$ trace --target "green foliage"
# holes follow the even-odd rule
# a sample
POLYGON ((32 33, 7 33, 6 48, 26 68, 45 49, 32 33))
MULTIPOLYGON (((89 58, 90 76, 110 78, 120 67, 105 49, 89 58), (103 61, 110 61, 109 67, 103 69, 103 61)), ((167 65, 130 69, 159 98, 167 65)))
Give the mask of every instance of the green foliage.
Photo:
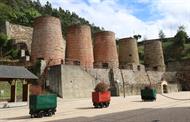
POLYGON ((142 64, 144 64, 144 46, 142 45, 138 47, 139 57, 141 65, 142 64))
MULTIPOLYGON (((3 90, 5 92, 2 94, 0 94, 0 101, 9 100, 10 100, 10 96, 11 92, 10 94, 11 85, 7 82, 0 82, 0 90, 3 90)), ((18 80, 17 79, 16 92, 17 99, 19 102, 22 98, 22 81, 18 80)))
POLYGON ((42 15, 37 11, 39 10, 37 10, 31 6, 31 3, 33 3, 29 0, 1 0, 0 7, 0 15, 3 15, 0 17, 0 21, 4 21, 6 20, 11 22, 14 23, 25 25, 31 26, 34 19, 36 17, 42 15))
POLYGON ((35 74, 36 76, 40 76, 40 70, 41 64, 40 60, 37 60, 33 66, 31 70, 31 72, 35 74))
POLYGON ((0 15, 0 21, 2 21, 9 20, 12 14, 12 8, 9 6, 5 4, 1 3, 0 4, 0 13, 1 17, 0 15))
POLYGON ((178 29, 177 33, 174 38, 175 40, 174 45, 178 45, 178 47, 183 48, 184 48, 184 44, 187 42, 188 38, 187 33, 186 34, 184 26, 180 26, 178 29))
POLYGON ((159 38, 163 41, 165 39, 165 35, 162 29, 161 31, 160 29, 159 34, 159 38))
POLYGON ((139 35, 134 35, 133 37, 137 40, 141 38, 142 36, 138 34, 139 35))
POLYGON ((10 39, 8 39, 8 37, 4 34, 0 33, 0 58, 6 58, 4 57, 12 59, 17 59, 18 58, 19 50, 15 47, 14 46, 14 41, 10 39))

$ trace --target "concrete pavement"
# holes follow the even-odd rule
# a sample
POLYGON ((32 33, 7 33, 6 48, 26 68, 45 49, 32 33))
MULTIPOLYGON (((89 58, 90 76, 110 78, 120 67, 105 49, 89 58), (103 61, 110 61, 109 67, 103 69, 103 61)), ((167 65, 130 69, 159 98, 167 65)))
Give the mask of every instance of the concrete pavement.
MULTIPOLYGON (((40 122, 44 121, 49 122, 190 122, 190 100, 175 100, 166 98, 160 95, 157 95, 157 100, 153 102, 142 102, 140 96, 126 96, 126 98, 120 97, 112 97, 111 103, 108 108, 98 109, 94 109, 92 105, 91 98, 87 99, 69 99, 65 100, 61 99, 58 99, 58 106, 57 111, 55 115, 51 117, 37 118, 30 118, 28 106, 12 108, 0 109, 0 122, 40 122)), ((168 96, 180 99, 190 99, 190 92, 181 92, 177 93, 167 94, 168 96)))

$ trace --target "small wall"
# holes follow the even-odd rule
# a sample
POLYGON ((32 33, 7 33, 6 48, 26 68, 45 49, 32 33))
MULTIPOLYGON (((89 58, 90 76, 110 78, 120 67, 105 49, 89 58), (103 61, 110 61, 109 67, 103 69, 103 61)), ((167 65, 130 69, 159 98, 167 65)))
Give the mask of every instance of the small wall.
POLYGON ((179 87, 182 87, 175 83, 173 84, 168 84, 168 92, 170 93, 174 92, 178 92, 181 88, 179 87))
POLYGON ((79 66, 67 65, 56 65, 58 66, 54 66, 50 67, 49 76, 49 87, 53 92, 57 93, 60 97, 65 98, 84 98, 91 97, 91 94, 94 89, 96 82, 95 78, 90 75, 79 66))

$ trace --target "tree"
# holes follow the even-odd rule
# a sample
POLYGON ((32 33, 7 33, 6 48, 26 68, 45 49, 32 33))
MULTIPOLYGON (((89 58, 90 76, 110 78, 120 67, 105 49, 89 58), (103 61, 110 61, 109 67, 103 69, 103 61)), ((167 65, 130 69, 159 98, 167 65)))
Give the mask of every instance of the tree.
POLYGON ((16 49, 13 45, 13 40, 9 39, 5 34, 1 33, 0 34, 0 58, 6 58, 4 57, 14 59, 18 58, 18 53, 19 53, 18 49, 16 49))
POLYGON ((47 15, 52 15, 52 11, 53 11, 51 3, 47 1, 44 7, 44 13, 42 14, 47 15))
POLYGON ((137 34, 137 35, 132 36, 137 40, 141 38, 141 35, 137 34))
POLYGON ((159 37, 161 40, 162 42, 165 38, 165 35, 162 29, 161 31, 160 29, 159 33, 159 37))
POLYGON ((185 27, 183 26, 179 26, 178 30, 174 38, 175 39, 174 44, 180 46, 178 47, 182 47, 184 50, 184 45, 187 41, 188 39, 187 32, 186 34, 185 27))

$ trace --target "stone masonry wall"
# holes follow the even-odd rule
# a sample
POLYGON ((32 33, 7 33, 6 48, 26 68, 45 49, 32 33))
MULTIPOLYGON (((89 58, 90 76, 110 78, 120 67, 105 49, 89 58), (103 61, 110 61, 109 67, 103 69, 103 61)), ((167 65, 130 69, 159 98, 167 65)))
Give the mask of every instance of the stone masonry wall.
MULTIPOLYGON (((176 72, 165 72, 147 71, 149 72, 141 71, 137 71, 122 69, 123 70, 118 69, 114 69, 113 72, 114 76, 114 80, 118 83, 119 87, 120 94, 123 94, 123 82, 121 74, 123 74, 124 81, 125 87, 125 91, 126 95, 131 95, 140 94, 140 89, 142 89, 145 85, 149 85, 150 83, 155 85, 163 80, 166 80, 170 85, 168 85, 169 91, 169 92, 173 92, 177 91, 176 80, 176 76, 175 78, 176 72)), ((94 69, 87 71, 87 72, 93 76, 94 76, 97 80, 102 81, 100 80, 110 82, 110 70, 108 69, 94 69)))
POLYGON ((169 71, 175 71, 177 72, 176 76, 177 78, 177 82, 179 82, 182 86, 182 90, 190 90, 190 72, 189 74, 190 70, 190 59, 184 59, 186 60, 182 60, 179 62, 168 62, 166 70, 169 71))
POLYGON ((25 43, 27 46, 30 53, 31 51, 31 46, 32 40, 33 28, 25 26, 15 24, 9 23, 7 20, 4 24, 3 22, 1 26, 3 28, 0 31, 1 32, 5 33, 8 37, 15 40, 17 44, 18 43, 25 43))

